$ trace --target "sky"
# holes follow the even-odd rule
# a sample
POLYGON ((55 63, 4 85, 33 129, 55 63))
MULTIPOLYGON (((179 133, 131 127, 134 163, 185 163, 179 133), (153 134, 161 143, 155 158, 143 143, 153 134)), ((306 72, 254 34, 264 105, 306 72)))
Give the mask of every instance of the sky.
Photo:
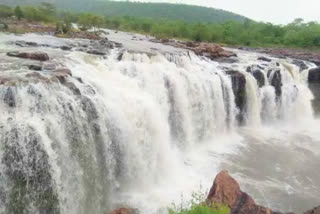
POLYGON ((269 22, 277 24, 286 24, 292 21, 296 18, 302 18, 307 21, 320 21, 320 0, 133 0, 131 1, 150 2, 162 2, 179 3, 199 5, 204 6, 217 8, 222 9, 243 15, 254 20, 259 21, 269 22))

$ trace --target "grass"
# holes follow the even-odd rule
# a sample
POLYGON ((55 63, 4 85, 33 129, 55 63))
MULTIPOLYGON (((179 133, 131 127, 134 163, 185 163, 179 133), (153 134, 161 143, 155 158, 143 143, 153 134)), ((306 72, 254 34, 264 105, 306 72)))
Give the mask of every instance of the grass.
POLYGON ((197 205, 195 204, 190 207, 192 208, 186 209, 188 208, 184 208, 177 210, 173 209, 169 209, 169 214, 230 214, 230 209, 227 207, 223 205, 219 205, 207 206, 209 205, 202 203, 204 204, 199 204, 197 205))
POLYGON ((206 197, 208 195, 208 191, 202 191, 202 187, 200 184, 200 188, 197 192, 193 192, 191 200, 187 201, 183 201, 183 194, 181 197, 181 201, 179 205, 173 204, 171 208, 168 209, 168 213, 171 214, 230 214, 230 210, 227 206, 220 204, 213 204, 215 203, 209 204, 205 203, 206 197))

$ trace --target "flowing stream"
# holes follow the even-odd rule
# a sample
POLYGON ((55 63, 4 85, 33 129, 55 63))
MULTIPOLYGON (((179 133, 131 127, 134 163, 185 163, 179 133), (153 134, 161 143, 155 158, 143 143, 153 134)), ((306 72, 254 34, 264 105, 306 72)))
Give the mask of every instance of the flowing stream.
MULTIPOLYGON (((65 52, 51 46, 74 45, 83 40, 70 40, 32 34, 21 36, 0 34, 0 78, 13 78, 16 82, 9 84, 0 84, 0 213, 62 213, 69 214, 105 213, 119 206, 133 207, 143 214, 165 213, 171 204, 190 199, 192 192, 209 190, 216 174, 222 169, 227 169, 239 182, 243 190, 249 192, 258 203, 283 212, 294 211, 300 213, 320 204, 320 142, 319 121, 315 118, 311 103, 313 96, 306 82, 308 71, 302 71, 289 60, 272 58, 272 62, 258 61, 259 54, 236 50, 238 62, 229 64, 214 62, 187 51, 145 41, 130 40, 131 35, 111 33, 108 38, 124 44, 131 52, 116 47, 105 57, 93 55, 74 50, 65 52), (36 50, 43 50, 50 55, 52 64, 67 67, 73 73, 66 83, 25 80, 25 75, 31 72, 23 65, 31 62, 6 56, 6 52, 14 50, 36 50), (239 95, 235 94, 234 85, 238 81, 227 73, 234 69, 246 80, 243 99, 245 104, 241 110, 235 100, 239 95), (48 44, 49 47, 20 47, 11 43, 18 40, 48 44), (260 85, 252 72, 248 72, 249 66, 260 69, 264 84, 260 85), (275 75, 281 75, 281 86, 277 87, 275 75)), ((310 68, 315 66, 306 62, 310 68)), ((50 75, 42 72, 43 76, 50 75)))

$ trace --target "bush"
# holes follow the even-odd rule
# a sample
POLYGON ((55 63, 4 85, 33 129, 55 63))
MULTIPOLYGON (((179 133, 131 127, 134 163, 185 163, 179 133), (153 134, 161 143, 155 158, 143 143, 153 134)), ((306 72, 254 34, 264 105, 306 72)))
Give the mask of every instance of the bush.
POLYGON ((181 202, 178 206, 174 204, 173 203, 173 208, 169 208, 168 211, 169 214, 230 214, 230 209, 227 207, 223 205, 217 204, 211 204, 209 205, 203 202, 207 199, 206 198, 208 191, 203 192, 201 185, 200 188, 198 192, 194 192, 192 195, 192 199, 191 200, 186 202, 183 200, 183 196, 181 196, 181 202))
POLYGON ((13 12, 11 8, 7 6, 3 5, 0 5, 0 18, 4 18, 9 17, 13 15, 13 12))
POLYGON ((169 209, 169 214, 230 214, 230 209, 225 206, 221 205, 215 206, 216 205, 210 206, 209 206, 205 204, 201 204, 197 205, 192 205, 190 209, 181 209, 179 210, 169 209))

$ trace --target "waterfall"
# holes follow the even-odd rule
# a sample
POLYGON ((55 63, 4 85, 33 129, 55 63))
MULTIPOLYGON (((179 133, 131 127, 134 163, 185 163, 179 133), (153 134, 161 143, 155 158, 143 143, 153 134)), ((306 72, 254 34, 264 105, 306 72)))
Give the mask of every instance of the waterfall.
MULTIPOLYGON (((114 48, 107 57, 96 56, 74 51, 56 58, 55 62, 70 69, 73 75, 63 83, 52 81, 31 81, 25 77, 29 71, 6 65, 16 63, 1 55, 5 60, 1 65, 0 77, 14 78, 13 84, 0 84, 0 110, 2 114, 0 122, 0 213, 105 213, 118 204, 127 202, 147 213, 159 212, 159 208, 167 207, 185 186, 180 181, 193 173, 187 172, 189 159, 185 156, 189 151, 208 143, 217 144, 219 137, 231 136, 242 126, 256 126, 313 117, 311 103, 312 95, 300 74, 291 64, 279 64, 263 65, 262 73, 265 83, 261 88, 255 76, 243 69, 258 61, 239 61, 239 75, 245 77, 244 110, 241 112, 235 101, 237 97, 231 75, 227 71, 229 66, 196 56, 192 53, 176 54, 155 54, 124 52, 119 60, 120 51, 114 48), (178 187, 172 197, 167 200, 155 197, 160 193, 156 191, 150 201, 139 201, 139 192, 146 194, 152 192, 155 186, 164 187, 169 184, 178 187), (246 121, 240 126, 236 117, 242 113, 246 121)), ((60 51, 48 49, 52 54, 58 56, 60 51)), ((8 50, 14 47, 7 45, 8 50)))

